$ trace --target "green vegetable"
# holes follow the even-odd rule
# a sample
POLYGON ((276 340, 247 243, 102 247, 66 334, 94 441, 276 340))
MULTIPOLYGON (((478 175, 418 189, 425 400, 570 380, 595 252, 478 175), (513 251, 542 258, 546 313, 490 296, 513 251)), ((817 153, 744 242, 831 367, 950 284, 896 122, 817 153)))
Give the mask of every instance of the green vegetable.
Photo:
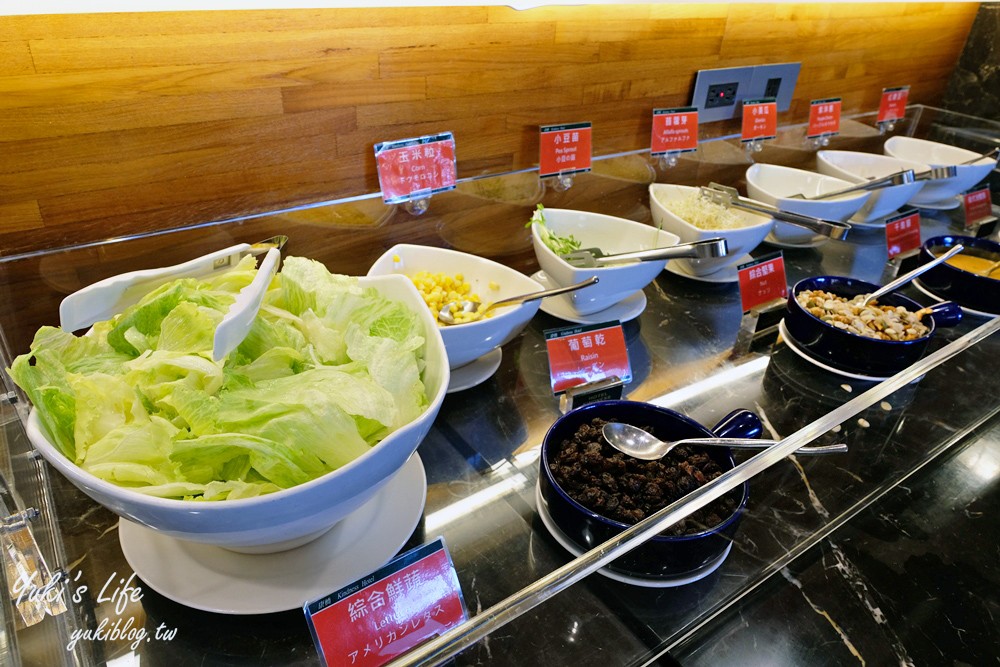
POLYGON ((536 223, 538 224, 539 235, 545 245, 558 255, 565 255, 577 250, 581 247, 581 242, 571 235, 565 236, 559 236, 550 230, 546 225, 544 215, 544 208, 542 204, 538 204, 535 211, 526 226, 530 226, 536 223))
POLYGON ((425 342, 418 314, 348 277, 330 274, 320 262, 290 256, 267 292, 260 312, 244 342, 221 363, 212 360, 214 330, 239 292, 256 275, 253 257, 212 280, 184 279, 163 285, 111 320, 95 324, 91 332, 81 338, 49 326, 38 330, 29 353, 17 357, 8 372, 34 403, 45 431, 58 449, 82 468, 105 480, 155 496, 207 500, 252 497, 300 484, 343 466, 422 413, 429 403, 422 380, 425 342))

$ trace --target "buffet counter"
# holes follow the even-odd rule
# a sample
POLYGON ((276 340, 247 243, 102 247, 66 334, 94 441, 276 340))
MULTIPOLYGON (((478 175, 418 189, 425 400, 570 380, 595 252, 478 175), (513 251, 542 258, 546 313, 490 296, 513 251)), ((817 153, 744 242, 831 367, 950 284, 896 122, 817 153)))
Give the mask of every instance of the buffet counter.
MULTIPOLYGON (((695 577, 653 580, 600 571, 555 594, 537 593, 538 604, 500 621, 504 603, 575 558, 563 537, 538 510, 539 444, 562 410, 551 390, 544 331, 569 324, 544 307, 517 338, 503 346, 500 366, 464 378, 468 387, 450 392, 417 452, 426 478, 426 501, 415 531, 404 517, 414 509, 406 485, 387 485, 377 514, 360 518, 355 544, 340 544, 330 559, 365 560, 371 543, 402 545, 401 552, 442 537, 453 559, 469 616, 498 615, 481 639, 457 655, 455 664, 648 664, 681 649, 691 656, 715 618, 773 590, 769 585, 851 520, 952 450, 976 441, 1000 414, 1000 337, 986 337, 815 439, 815 444, 847 443, 847 454, 812 457, 790 456, 751 479, 748 508, 730 549, 695 577)), ((300 604, 329 592, 322 581, 302 581, 299 606, 262 613, 276 593, 240 579, 242 557, 221 550, 204 560, 170 544, 142 543, 148 569, 170 569, 187 581, 184 592, 158 591, 136 578, 121 549, 119 518, 84 495, 34 454, 23 429, 29 407, 10 384, 3 409, 5 452, 2 469, 24 508, 41 510, 30 524, 48 568, 68 579, 63 612, 56 608, 31 624, 10 605, 0 646, 12 663, 29 665, 154 664, 320 665, 300 604)), ((751 162, 736 138, 708 141, 673 167, 654 165, 645 154, 600 159, 565 192, 548 188, 529 172, 465 181, 455 191, 433 196, 428 213, 416 217, 371 197, 131 238, 0 259, 0 313, 4 366, 25 350, 40 325, 57 323, 59 300, 93 281, 130 270, 174 263, 238 242, 253 242, 282 233, 290 238, 284 253, 315 258, 335 272, 362 276, 379 256, 397 243, 419 243, 475 253, 529 274, 538 270, 525 225, 536 205, 593 211, 651 223, 647 187, 652 181, 704 185, 713 180, 745 189, 744 174, 751 162)), ((623 397, 670 408, 710 426, 737 407, 758 413, 769 437, 785 438, 879 383, 828 372, 805 358, 774 328, 761 330, 747 349, 735 349, 743 318, 737 282, 697 279, 668 267, 644 291, 646 304, 620 313, 634 376, 623 397)), ((889 274, 884 230, 854 228, 846 239, 803 247, 758 246, 755 258, 782 250, 789 284, 814 275, 843 275, 881 284, 889 274)), ((882 136, 869 116, 845 119, 844 132, 828 148, 880 152, 882 142, 894 133, 929 138, 985 152, 1000 124, 915 106, 893 132, 882 136)), ((805 145, 800 128, 784 128, 755 160, 812 168, 815 149, 805 145)), ((954 210, 921 210, 921 237, 963 233, 954 210)), ((938 330, 929 352, 941 349, 992 321, 989 316, 967 312, 959 327, 938 330)), ((1000 477, 995 451, 974 469, 985 488, 1000 477)), ((272 568, 300 568, 292 556, 264 555, 272 568)), ((901 292, 926 305, 934 300, 911 284, 901 292)))

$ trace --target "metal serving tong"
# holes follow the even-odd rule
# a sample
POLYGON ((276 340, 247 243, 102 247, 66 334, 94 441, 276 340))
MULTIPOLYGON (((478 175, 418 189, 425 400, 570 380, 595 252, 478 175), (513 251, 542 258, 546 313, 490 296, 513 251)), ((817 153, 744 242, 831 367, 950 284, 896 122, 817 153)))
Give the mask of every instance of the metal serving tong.
POLYGON ((279 235, 254 244, 239 244, 172 266, 130 272, 111 277, 83 288, 65 297, 60 305, 60 326, 67 331, 75 331, 111 317, 136 302, 158 286, 175 279, 201 277, 234 267, 246 255, 266 255, 253 282, 242 290, 216 331, 214 355, 218 361, 243 340, 255 316, 271 278, 277 270, 280 259, 280 251, 288 241, 288 236, 279 235))
POLYGON ((568 263, 581 268, 592 268, 626 262, 647 261, 682 258, 708 258, 725 256, 728 252, 728 245, 726 239, 719 237, 696 242, 680 244, 659 248, 606 255, 597 247, 581 249, 559 256, 568 263))
POLYGON ((781 210, 768 204, 740 196, 737 189, 712 182, 709 186, 700 187, 701 194, 715 203, 728 207, 733 207, 768 216, 780 221, 806 228, 820 235, 839 240, 845 238, 851 228, 849 224, 842 222, 817 218, 781 210))
POLYGON ((915 175, 912 169, 898 172, 882 177, 854 185, 850 187, 824 193, 810 197, 800 194, 791 195, 789 198, 813 201, 822 200, 839 196, 859 191, 866 191, 882 187, 901 185, 912 183, 915 181, 915 175))
POLYGON ((941 180, 951 178, 957 175, 957 167, 969 165, 976 163, 983 159, 996 158, 1000 155, 1000 146, 985 153, 953 165, 949 165, 933 167, 925 171, 916 173, 914 179, 918 181, 935 180, 941 180))

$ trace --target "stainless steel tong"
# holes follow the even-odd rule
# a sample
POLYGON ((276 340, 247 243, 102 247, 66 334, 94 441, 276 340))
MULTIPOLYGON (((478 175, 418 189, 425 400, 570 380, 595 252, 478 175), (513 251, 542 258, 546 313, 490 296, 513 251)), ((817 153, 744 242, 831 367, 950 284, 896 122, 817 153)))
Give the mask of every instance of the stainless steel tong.
POLYGON ((894 186, 912 183, 915 181, 915 175, 912 169, 898 172, 838 190, 824 193, 810 197, 800 194, 792 195, 790 198, 802 199, 811 201, 822 200, 839 196, 859 191, 866 191, 882 187, 894 186))
POLYGON ((808 229, 819 235, 839 240, 845 238, 851 228, 849 224, 839 221, 827 220, 781 210, 768 204, 740 196, 735 188, 715 183, 700 188, 701 194, 715 203, 728 207, 733 207, 768 216, 780 221, 808 229))
POLYGON ((590 248, 580 249, 561 256, 566 262, 578 267, 587 268, 592 268, 614 264, 639 261, 649 261, 682 258, 709 258, 725 256, 728 252, 728 245, 726 239, 722 237, 658 248, 606 255, 600 248, 590 248))

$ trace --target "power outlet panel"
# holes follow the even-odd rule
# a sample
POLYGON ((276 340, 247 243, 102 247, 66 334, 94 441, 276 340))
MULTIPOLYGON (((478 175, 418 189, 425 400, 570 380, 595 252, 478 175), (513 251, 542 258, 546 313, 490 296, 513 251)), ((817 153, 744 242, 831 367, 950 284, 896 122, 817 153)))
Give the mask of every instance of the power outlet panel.
POLYGON ((788 111, 790 106, 802 63, 780 63, 782 64, 763 65, 753 67, 753 74, 744 99, 775 98, 778 112, 788 111))
POLYGON ((690 106, 698 108, 700 123, 735 118, 741 111, 743 101, 750 99, 775 98, 779 112, 789 110, 800 69, 802 63, 782 63, 768 65, 700 70, 697 74, 690 106))
POLYGON ((699 112, 699 123, 723 120, 734 117, 741 101, 746 98, 753 74, 753 67, 736 67, 698 71, 690 106, 697 108, 699 112))

